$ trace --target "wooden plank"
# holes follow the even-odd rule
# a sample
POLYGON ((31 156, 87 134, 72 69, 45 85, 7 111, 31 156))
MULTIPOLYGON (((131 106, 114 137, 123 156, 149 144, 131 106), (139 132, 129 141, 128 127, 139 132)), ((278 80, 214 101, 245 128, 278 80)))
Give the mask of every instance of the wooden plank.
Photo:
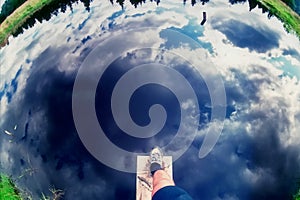
MULTIPOLYGON (((136 200, 151 200, 152 184, 152 179, 149 168, 150 166, 150 157, 148 156, 137 156, 137 166, 136 185, 136 200)), ((172 165, 172 157, 170 156, 164 156, 163 159, 163 168, 164 166, 166 172, 170 175, 171 178, 173 178, 172 165)))

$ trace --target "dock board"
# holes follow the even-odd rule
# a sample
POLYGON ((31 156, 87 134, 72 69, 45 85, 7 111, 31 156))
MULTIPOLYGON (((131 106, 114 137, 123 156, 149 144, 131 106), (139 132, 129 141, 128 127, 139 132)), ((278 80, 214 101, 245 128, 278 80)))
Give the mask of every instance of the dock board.
MULTIPOLYGON (((136 200, 151 200, 152 184, 152 178, 149 169, 150 163, 149 158, 151 157, 147 156, 137 156, 137 166, 136 185, 136 200)), ((164 166, 166 172, 170 175, 171 178, 173 178, 172 165, 172 157, 170 156, 164 156, 163 159, 163 168, 164 166)))

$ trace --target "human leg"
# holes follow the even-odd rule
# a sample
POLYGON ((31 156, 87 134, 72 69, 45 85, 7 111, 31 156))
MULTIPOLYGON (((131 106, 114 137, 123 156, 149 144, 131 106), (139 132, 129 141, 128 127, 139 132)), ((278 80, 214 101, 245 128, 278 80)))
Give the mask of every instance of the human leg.
POLYGON ((151 174, 153 178, 153 185, 152 196, 160 189, 167 186, 173 186, 175 185, 174 182, 167 172, 163 170, 163 158, 162 151, 157 147, 156 147, 151 151, 150 156, 150 163, 151 161, 150 170, 151 174))
POLYGON ((169 186, 175 186, 175 184, 174 182, 167 172, 161 169, 156 171, 155 172, 153 175, 153 184, 152 197, 156 192, 164 187, 169 186))

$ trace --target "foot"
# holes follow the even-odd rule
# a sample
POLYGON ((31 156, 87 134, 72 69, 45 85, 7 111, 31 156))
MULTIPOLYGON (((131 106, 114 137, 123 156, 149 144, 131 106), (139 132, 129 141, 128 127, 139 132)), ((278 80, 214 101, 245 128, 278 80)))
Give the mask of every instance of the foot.
POLYGON ((150 171, 152 175, 158 170, 164 169, 163 168, 163 155, 161 149, 158 147, 154 147, 150 153, 150 171))

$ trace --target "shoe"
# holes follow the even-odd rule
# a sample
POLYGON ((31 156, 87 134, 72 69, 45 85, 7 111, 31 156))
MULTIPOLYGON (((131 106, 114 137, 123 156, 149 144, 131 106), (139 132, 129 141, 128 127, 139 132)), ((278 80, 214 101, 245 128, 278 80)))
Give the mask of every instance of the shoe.
POLYGON ((164 169, 163 168, 163 155, 161 149, 158 147, 154 147, 150 153, 150 171, 152 175, 152 177, 154 173, 158 170, 164 169))

